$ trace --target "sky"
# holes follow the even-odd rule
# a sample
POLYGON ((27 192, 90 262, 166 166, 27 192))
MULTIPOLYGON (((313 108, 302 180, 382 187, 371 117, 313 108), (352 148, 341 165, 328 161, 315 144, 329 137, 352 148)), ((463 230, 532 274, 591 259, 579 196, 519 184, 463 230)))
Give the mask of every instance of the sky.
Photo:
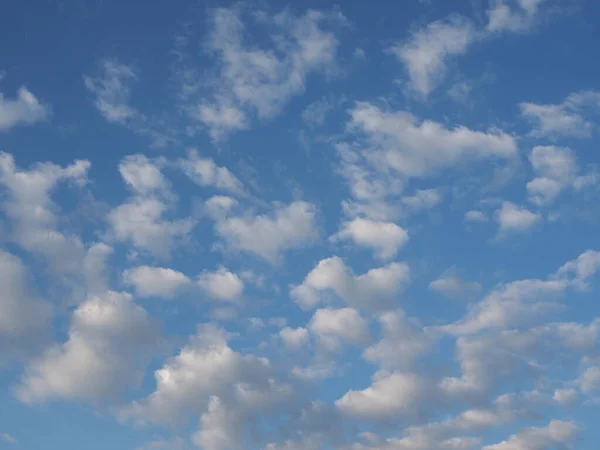
POLYGON ((66 450, 596 450, 600 441, 600 307, 600 157, 600 60, 600 3, 590 0, 434 0, 261 1, 23 0, 3 3, 0 22, 0 449, 66 450))

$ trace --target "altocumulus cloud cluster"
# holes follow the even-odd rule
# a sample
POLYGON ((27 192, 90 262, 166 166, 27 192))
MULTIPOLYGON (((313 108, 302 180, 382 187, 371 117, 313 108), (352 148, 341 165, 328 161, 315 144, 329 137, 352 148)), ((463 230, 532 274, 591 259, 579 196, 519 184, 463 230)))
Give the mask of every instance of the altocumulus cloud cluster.
POLYGON ((222 450, 506 450, 596 449, 600 440, 600 309, 597 302, 600 262, 599 66, 590 43, 599 40, 598 5, 556 0, 414 1, 335 4, 217 3, 203 10, 192 4, 68 2, 34 11, 17 4, 0 22, 5 58, 0 82, 0 446, 25 449, 222 450), (24 18, 24 29, 6 21, 9 16, 24 18))

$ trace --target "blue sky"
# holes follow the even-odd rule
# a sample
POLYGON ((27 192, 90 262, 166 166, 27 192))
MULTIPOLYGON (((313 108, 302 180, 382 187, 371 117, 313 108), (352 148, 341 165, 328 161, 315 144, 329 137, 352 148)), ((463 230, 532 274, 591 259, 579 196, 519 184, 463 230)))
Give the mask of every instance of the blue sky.
POLYGON ((132 2, 67 0, 60 2, 13 2, 2 7, 0 24, 0 400, 0 448, 28 449, 205 450, 540 450, 597 448, 600 393, 599 319, 597 301, 600 264, 600 167, 597 148, 600 119, 600 66, 594 52, 600 39, 600 4, 590 1, 530 0, 322 2, 132 2))

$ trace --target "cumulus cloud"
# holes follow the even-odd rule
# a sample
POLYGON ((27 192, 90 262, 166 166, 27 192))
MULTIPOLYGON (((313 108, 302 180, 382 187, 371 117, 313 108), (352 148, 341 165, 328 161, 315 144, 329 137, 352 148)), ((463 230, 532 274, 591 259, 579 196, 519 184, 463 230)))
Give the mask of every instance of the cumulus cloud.
POLYGON ((186 159, 179 159, 178 164, 182 171, 195 183, 203 187, 211 187, 228 192, 232 194, 240 195, 245 191, 241 181, 225 167, 219 167, 211 158, 202 158, 196 150, 190 150, 186 159))
POLYGON ((334 66, 339 43, 335 33, 335 24, 345 24, 345 18, 338 13, 327 13, 311 10, 300 16, 295 16, 289 9, 272 16, 265 12, 259 12, 253 15, 245 14, 244 8, 239 6, 230 8, 214 8, 209 19, 210 30, 206 43, 207 49, 217 59, 216 73, 212 96, 205 97, 196 104, 187 106, 190 116, 206 125, 213 140, 219 140, 232 132, 249 128, 255 116, 261 120, 272 118, 280 112, 292 97, 304 91, 307 77, 313 73, 328 73, 334 66), (261 48, 246 41, 244 36, 248 31, 246 19, 252 18, 255 26, 264 27, 273 45, 267 48, 261 48))
POLYGON ((231 272, 224 267, 220 267, 214 272, 204 272, 199 275, 197 282, 200 288, 211 297, 219 300, 233 302, 239 299, 243 292, 244 288, 244 283, 239 276, 231 272))
POLYGON ((296 328, 286 327, 279 331, 279 335, 283 342, 286 348, 292 350, 296 350, 300 349, 304 347, 309 343, 310 337, 309 333, 307 329, 302 327, 296 328))
POLYGON ((139 266, 134 268, 126 270, 123 274, 124 281, 135 288, 136 295, 140 297, 158 297, 168 299, 175 297, 184 288, 190 286, 191 281, 187 276, 182 273, 169 268, 143 266, 139 266))
POLYGON ((580 431, 579 427, 573 422, 569 422, 558 420, 552 420, 545 428, 526 428, 502 442, 497 444, 484 446, 482 450, 542 450, 554 446, 570 446, 580 431))
POLYGON ((25 125, 30 125, 47 120, 51 114, 51 110, 49 106, 39 101, 26 87, 22 86, 18 90, 16 98, 12 99, 5 98, 4 94, 0 93, 0 132, 5 132, 16 126, 25 125))
POLYGON ((309 324, 308 328, 315 334, 320 337, 328 337, 339 338, 348 343, 356 345, 362 345, 370 339, 367 320, 362 318, 358 312, 351 308, 347 307, 345 308, 335 309, 329 308, 316 310, 309 324))
POLYGON ((600 109, 600 92, 592 91, 582 91, 569 94, 561 104, 540 104, 525 102, 520 103, 521 115, 532 125, 531 136, 536 137, 558 137, 563 136, 581 138, 590 138, 596 126, 586 117, 589 113, 600 109))
POLYGON ((439 278, 433 281, 429 285, 429 289, 430 289, 452 299, 467 300, 472 300, 474 296, 479 293, 481 289, 481 285, 476 282, 471 282, 461 279, 458 275, 456 269, 449 269, 439 278))
POLYGON ((530 201, 538 205, 543 205, 551 202, 567 187, 574 181, 578 169, 574 154, 570 149, 562 147, 550 146, 535 146, 529 156, 529 160, 536 176, 526 186, 530 201))
POLYGON ((421 29, 414 31, 408 40, 395 45, 390 49, 397 59, 405 65, 409 78, 410 89, 425 98, 442 80, 447 70, 447 60, 452 57, 465 54, 470 46, 476 38, 476 31, 472 22, 462 16, 452 16, 446 19, 433 22, 421 29))
POLYGON ((408 265, 404 263, 391 263, 385 266, 372 269, 366 273, 356 276, 340 257, 332 257, 320 261, 317 265, 306 277, 302 283, 291 288, 290 295, 302 308, 309 309, 327 301, 331 293, 351 307, 361 309, 380 309, 391 305, 410 282, 410 271, 408 265))
POLYGON ((299 248, 312 243, 319 235, 318 227, 316 222, 317 212, 316 207, 310 203, 302 201, 297 201, 287 205, 275 204, 269 214, 252 215, 250 211, 244 215, 238 216, 233 215, 224 217, 216 221, 215 230, 222 239, 228 250, 235 251, 241 251, 254 254, 274 263, 280 260, 284 251, 299 248))
POLYGON ((538 213, 534 213, 522 207, 520 207, 511 202, 504 201, 499 209, 495 212, 495 218, 499 225, 499 233, 501 234, 515 232, 523 232, 528 230, 541 221, 541 217, 538 213))
POLYGON ((547 0, 517 0, 511 1, 503 0, 499 0, 493 2, 491 7, 487 10, 488 19, 488 23, 485 30, 489 33, 497 33, 508 32, 521 33, 531 30, 536 24, 540 17, 541 7, 547 0))
POLYGON ((102 403, 108 401, 115 401, 125 388, 138 383, 145 367, 158 343, 159 337, 157 327, 144 309, 135 304, 130 294, 109 291, 101 295, 93 297, 83 303, 74 311, 67 341, 49 348, 44 354, 29 363, 17 391, 18 398, 27 403, 36 403, 54 399, 74 399, 102 403))
POLYGON ((10 253, 0 250, 0 284, 2 288, 0 295, 0 345, 3 355, 0 359, 0 364, 5 357, 23 357, 34 351, 39 351, 42 345, 49 336, 49 329, 52 310, 49 303, 38 299, 31 285, 30 276, 20 259, 10 253))
POLYGON ((407 231, 393 223, 387 222, 379 222, 361 218, 356 218, 351 221, 345 222, 339 232, 333 235, 330 239, 335 242, 341 240, 352 240, 356 245, 373 248, 375 257, 383 260, 392 259, 396 257, 398 250, 406 244, 409 238, 407 231))

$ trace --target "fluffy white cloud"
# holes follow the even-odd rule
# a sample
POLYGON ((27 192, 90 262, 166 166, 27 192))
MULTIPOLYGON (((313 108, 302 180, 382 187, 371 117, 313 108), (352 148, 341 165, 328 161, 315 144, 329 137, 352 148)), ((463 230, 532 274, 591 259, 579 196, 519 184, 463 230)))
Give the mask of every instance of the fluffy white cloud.
POLYGON ((570 405, 576 402, 578 398, 578 394, 575 389, 570 388, 570 389, 556 389, 553 395, 553 399, 558 403, 564 405, 570 405))
POLYGON ((475 131, 465 127, 447 128, 439 123, 427 120, 419 121, 411 114, 405 111, 384 111, 370 103, 360 102, 350 111, 351 120, 348 125, 351 130, 363 135, 367 139, 368 147, 373 149, 367 158, 378 167, 394 170, 406 177, 423 177, 452 166, 464 160, 510 160, 516 156, 517 146, 512 136, 497 130, 484 131, 475 131))
POLYGON ((290 295, 302 308, 309 309, 327 300, 330 292, 350 306, 359 309, 378 309, 388 307, 395 302, 396 298, 410 281, 410 271, 408 265, 401 263, 392 263, 382 267, 372 269, 363 274, 356 276, 348 266, 337 256, 320 261, 317 265, 306 277, 302 284, 292 287, 290 295))
POLYGON ((285 250, 298 248, 311 243, 318 237, 319 233, 316 221, 317 210, 314 205, 303 201, 297 201, 287 205, 274 204, 274 208, 270 214, 258 215, 247 214, 240 216, 229 216, 217 221, 215 228, 217 233, 224 241, 228 249, 249 252, 264 258, 273 263, 280 260, 285 250))
POLYGON ((180 352, 155 372, 156 390, 146 398, 135 402, 121 411, 122 418, 144 423, 173 424, 188 423, 192 417, 200 415, 200 428, 193 436, 194 443, 206 449, 217 450, 242 447, 242 442, 253 442, 260 437, 256 435, 257 425, 273 414, 277 418, 277 408, 285 404, 292 392, 291 386, 278 380, 276 372, 267 359, 239 353, 231 349, 228 344, 229 334, 212 325, 203 325, 198 328, 198 332, 180 352))
POLYGON ((333 31, 327 29, 328 23, 344 23, 345 19, 338 13, 327 14, 312 10, 299 17, 286 10, 273 16, 263 12, 246 16, 254 19, 255 25, 267 26, 269 35, 275 45, 270 48, 261 49, 244 41, 244 35, 247 31, 244 21, 243 7, 215 8, 210 17, 211 29, 206 46, 217 59, 217 73, 212 99, 208 100, 204 98, 196 105, 189 107, 189 114, 207 126, 213 139, 221 139, 229 133, 250 127, 253 115, 263 120, 276 116, 293 96, 304 91, 306 79, 310 73, 328 71, 334 67, 338 41, 333 31))
POLYGON ((495 218, 499 225, 499 233, 520 232, 526 231, 541 221, 541 217, 538 213, 534 213, 524 208, 507 201, 504 201, 499 209, 495 212, 495 218))
POLYGON ((50 115, 51 111, 49 106, 40 102, 26 87, 22 86, 18 91, 15 99, 8 99, 0 92, 0 132, 5 132, 16 126, 23 125, 31 125, 37 122, 46 120, 50 115))
POLYGON ((551 202, 567 187, 574 181, 578 169, 574 154, 570 149, 562 147, 550 146, 535 146, 529 156, 529 160, 532 166, 535 176, 526 186, 530 201, 538 205, 543 205, 551 202))
POLYGON ((568 262, 559 268, 555 276, 558 279, 568 279, 576 288, 586 290, 588 287, 588 279, 595 275, 600 268, 600 252, 593 250, 588 250, 580 255, 574 260, 568 262))
POLYGON ((590 108, 597 110, 600 108, 600 92, 592 91, 583 91, 570 94, 561 104, 537 104, 524 102, 520 104, 521 115, 529 121, 533 127, 531 135, 535 137, 549 137, 566 136, 582 138, 591 137, 593 131, 595 127, 593 123, 585 117, 586 111, 590 108))
POLYGON ((486 222, 489 220, 485 213, 481 211, 477 210, 470 210, 465 213, 465 221, 472 222, 486 222))
POLYGON ((393 223, 387 222, 379 222, 361 218, 356 218, 351 221, 346 222, 342 225, 342 229, 330 238, 332 241, 347 240, 352 240, 356 245, 372 248, 376 257, 383 260, 395 258, 399 249, 405 245, 409 238, 407 231, 393 223))
POLYGON ((360 391, 350 390, 335 402, 336 406, 345 413, 358 418, 373 420, 382 419, 389 419, 399 414, 417 414, 419 407, 419 403, 429 394, 431 388, 425 379, 414 373, 394 372, 390 374, 378 373, 374 376, 372 386, 360 391))
POLYGON ((310 337, 309 333, 307 329, 302 327, 296 328, 286 327, 279 331, 279 335, 283 342, 286 347, 291 350, 296 350, 300 349, 304 347, 309 343, 310 337))
POLYGON ((83 303, 74 311, 68 339, 65 343, 51 347, 41 356, 31 361, 17 391, 18 398, 27 403, 35 403, 58 398, 87 400, 100 403, 117 400, 119 394, 127 387, 138 383, 145 367, 158 343, 158 335, 157 328, 146 311, 134 303, 130 294, 109 291, 100 296, 93 297, 83 303))
POLYGON ((201 158, 196 150, 190 150, 186 159, 182 159, 178 160, 178 164, 182 171, 195 183, 203 187, 212 187, 238 195, 243 194, 244 190, 242 182, 226 168, 218 166, 211 158, 201 158))
POLYGON ((3 354, 0 358, 0 365, 5 357, 19 357, 24 356, 31 351, 39 350, 41 345, 48 336, 52 309, 49 304, 38 299, 31 286, 30 276, 20 259, 9 253, 0 250, 0 284, 2 288, 0 294, 0 348, 3 354))
POLYGON ((199 275, 197 282, 201 289, 213 298, 225 301, 236 301, 242 295, 244 288, 244 283, 240 277, 226 269, 225 267, 220 267, 214 272, 204 272, 199 275))
POLYGON ((457 274, 455 269, 449 269, 439 278, 433 281, 429 285, 429 289, 453 299, 468 300, 472 300, 475 295, 479 293, 481 289, 481 285, 476 282, 471 282, 461 279, 457 274))
POLYGON ((23 170, 17 167, 12 155, 0 152, 0 186, 5 193, 2 200, 2 209, 9 220, 7 222, 10 239, 27 251, 45 261, 53 272, 79 274, 86 256, 86 248, 79 238, 69 233, 64 233, 59 230, 61 223, 58 207, 51 198, 52 191, 63 182, 80 187, 87 183, 87 173, 91 164, 85 160, 77 160, 73 164, 63 167, 50 163, 39 163, 28 170, 23 170))
POLYGON ((552 420, 545 428, 527 428, 522 430, 508 439, 498 444, 485 446, 482 450, 543 450, 555 446, 565 446, 568 448, 573 442, 580 430, 576 423, 557 420, 552 420))
POLYGON ((411 367, 416 359, 420 356, 427 354, 435 338, 434 333, 424 329, 416 320, 407 317, 405 313, 400 311, 389 311, 382 314, 379 318, 382 338, 376 343, 366 349, 363 354, 364 359, 368 361, 377 363, 382 367, 386 369, 394 369, 411 367))
POLYGON ((586 369, 582 375, 579 380, 579 384, 580 388, 583 393, 588 394, 600 389, 600 366, 594 366, 586 369))
POLYGON ((426 98, 430 92, 437 87, 442 80, 447 70, 447 60, 452 57, 464 54, 477 36, 473 23, 461 16, 452 16, 444 20, 439 20, 429 24, 425 27, 414 32, 408 40, 397 44, 390 49, 397 59, 405 65, 409 77, 411 90, 426 98))
POLYGON ((119 164, 119 173, 124 181, 135 193, 146 196, 157 193, 163 193, 168 191, 170 187, 159 167, 143 155, 138 154, 125 157, 119 164))
POLYGON ((154 267, 146 266, 141 266, 126 270, 123 274, 124 281, 135 288, 136 295, 140 297, 158 297, 170 299, 177 295, 184 288, 190 286, 191 281, 187 276, 182 273, 169 268, 154 267))
POLYGON ((107 218, 109 224, 111 228, 111 236, 117 240, 130 243, 139 249, 146 250, 158 257, 165 258, 169 257, 172 248, 187 237, 195 225, 192 219, 169 220, 164 217, 168 209, 167 204, 157 198, 134 197, 110 211, 107 218))
POLYGON ((442 197, 438 190, 434 189, 418 189, 413 196, 403 196, 400 201, 406 206, 409 211, 416 212, 423 210, 432 208, 436 205, 441 201, 442 197))
POLYGON ((362 318, 358 312, 352 308, 346 307, 347 308, 333 309, 329 308, 316 310, 308 326, 309 329, 318 336, 339 338, 348 343, 356 345, 361 345, 368 341, 370 337, 369 335, 368 324, 366 320, 362 318))

